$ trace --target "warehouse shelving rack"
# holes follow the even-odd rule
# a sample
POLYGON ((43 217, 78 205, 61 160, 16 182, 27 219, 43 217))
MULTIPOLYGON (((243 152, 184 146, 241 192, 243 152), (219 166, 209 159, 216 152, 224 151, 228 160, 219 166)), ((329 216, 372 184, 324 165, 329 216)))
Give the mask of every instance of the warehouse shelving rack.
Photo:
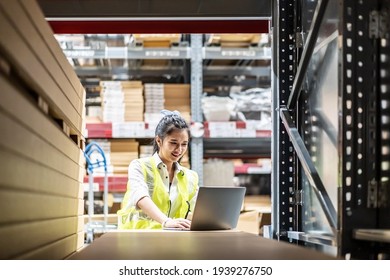
MULTIPOLYGON (((184 40, 168 48, 145 48, 136 44, 121 47, 109 46, 105 44, 93 44, 93 46, 75 47, 65 41, 71 39, 59 36, 58 38, 68 59, 73 61, 75 72, 86 83, 94 77, 105 77, 109 79, 116 77, 142 77, 146 75, 150 77, 170 76, 175 80, 183 81, 191 84, 191 110, 192 122, 203 123, 203 117, 201 101, 204 86, 211 86, 240 84, 250 86, 269 86, 271 69, 267 63, 262 66, 252 66, 249 62, 258 60, 271 61, 270 48, 257 45, 252 45, 246 48, 224 48, 217 46, 205 46, 205 35, 199 34, 183 35, 184 40), (130 59, 134 61, 147 60, 170 60, 166 66, 145 67, 139 66, 129 67, 125 65, 130 59), (228 60, 237 61, 236 65, 220 67, 206 63, 213 60, 228 60), (250 81, 235 81, 229 78, 235 75, 250 75, 256 78, 250 81), (79 59, 95 61, 96 66, 80 66, 79 59), (219 77, 220 84, 216 84, 212 81, 204 81, 204 77, 219 77), (122 61, 111 67, 110 60, 122 61)), ((244 151, 244 157, 250 158, 261 157, 270 158, 271 133, 264 133, 268 135, 255 138, 242 138, 238 145, 237 138, 217 138, 193 137, 190 146, 192 168, 198 172, 200 180, 200 185, 203 185, 203 159, 206 155, 220 157, 223 152, 229 154, 228 150, 234 150, 235 145, 244 151), (216 143, 223 144, 216 147, 216 143), (212 152, 207 155, 208 151, 212 152)), ((116 39, 115 35, 106 38, 102 35, 88 35, 87 39, 100 41, 104 42, 105 39, 116 39)), ((88 96, 95 97, 94 93, 89 93, 87 88, 87 104, 96 104, 88 102, 88 96)), ((125 35, 116 35, 118 40, 126 40, 125 35)))
POLYGON ((273 123, 274 135, 272 148, 273 168, 273 217, 272 234, 274 238, 316 248, 342 257, 354 259, 388 259, 390 255, 389 190, 389 79, 388 69, 389 53, 389 27, 388 14, 390 1, 338 0, 301 1, 281 0, 274 2, 273 26, 274 72, 273 88, 274 108, 273 123))

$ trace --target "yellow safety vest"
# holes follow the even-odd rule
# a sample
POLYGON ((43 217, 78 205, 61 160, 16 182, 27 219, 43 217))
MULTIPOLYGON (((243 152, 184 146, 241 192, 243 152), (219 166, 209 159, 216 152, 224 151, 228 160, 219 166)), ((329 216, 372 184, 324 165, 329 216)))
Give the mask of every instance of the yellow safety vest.
MULTIPOLYGON (((154 189, 151 198, 152 200, 161 211, 169 217, 174 218, 186 218, 190 210, 190 205, 189 201, 193 198, 196 193, 198 186, 198 177, 195 171, 182 167, 181 166, 182 171, 177 173, 178 187, 178 195, 177 199, 181 202, 178 209, 172 213, 171 208, 171 202, 169 198, 169 194, 166 190, 153 157, 145 158, 139 159, 144 177, 149 189, 154 189)), ((118 217, 118 229, 160 229, 162 228, 161 224, 148 217, 142 210, 138 209, 134 206, 129 207, 130 191, 131 186, 128 180, 127 186, 127 190, 122 203, 122 209, 117 211, 118 217)))

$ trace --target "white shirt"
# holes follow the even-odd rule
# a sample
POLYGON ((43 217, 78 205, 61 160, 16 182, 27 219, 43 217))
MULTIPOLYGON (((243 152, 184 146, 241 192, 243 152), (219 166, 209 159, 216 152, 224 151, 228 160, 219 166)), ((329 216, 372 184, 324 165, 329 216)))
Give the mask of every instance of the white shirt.
MULTIPOLYGON (((129 206, 136 206, 137 202, 142 198, 146 196, 150 197, 153 193, 153 188, 149 189, 145 181, 144 175, 139 160, 133 160, 130 164, 128 168, 128 175, 130 186, 130 197, 129 206)), ((179 201, 177 201, 178 194, 178 185, 177 174, 182 171, 180 164, 176 162, 174 163, 175 167, 173 180, 170 187, 169 184, 169 175, 167 167, 162 161, 158 154, 156 152, 153 156, 157 167, 166 190, 169 194, 170 200, 172 202, 171 209, 174 210, 179 207, 178 206, 179 201)), ((190 202, 191 208, 192 212, 196 199, 196 195, 190 202)))

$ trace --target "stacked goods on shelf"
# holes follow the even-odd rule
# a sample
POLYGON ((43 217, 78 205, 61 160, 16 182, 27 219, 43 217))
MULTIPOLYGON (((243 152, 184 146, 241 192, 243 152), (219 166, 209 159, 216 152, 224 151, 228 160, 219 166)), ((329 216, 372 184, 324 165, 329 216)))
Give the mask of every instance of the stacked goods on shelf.
MULTIPOLYGON (((160 120, 162 116, 161 112, 163 109, 172 110, 178 110, 187 122, 191 122, 190 107, 190 84, 175 84, 147 83, 143 85, 138 81, 100 81, 102 101, 103 123, 112 123, 112 133, 108 134, 104 132, 109 137, 154 137, 154 131, 157 124, 160 120), (144 88, 144 94, 141 93, 144 88)), ((96 129, 93 129, 91 122, 88 129, 90 133, 90 137, 98 137, 97 130, 102 130, 104 126, 95 125, 96 129)))
POLYGON ((211 46, 216 45, 221 47, 240 48, 244 47, 248 47, 252 45, 256 45, 260 42, 262 34, 245 34, 235 33, 233 34, 211 34, 208 39, 207 44, 211 46))
POLYGON ((187 122, 191 122, 191 109, 190 88, 190 84, 164 84, 164 97, 165 103, 164 105, 165 109, 173 111, 175 110, 179 111, 181 115, 187 122))
POLYGON ((113 166, 113 174, 127 174, 128 170, 129 163, 133 160, 139 157, 138 151, 139 143, 133 139, 128 139, 124 140, 120 139, 111 139, 110 142, 110 155, 111 163, 113 166))
POLYGON ((247 121, 211 121, 209 122, 207 121, 203 123, 204 127, 204 137, 207 138, 271 138, 271 131, 268 127, 264 127, 260 121, 254 120, 249 120, 247 121))
POLYGON ((143 90, 143 86, 141 81, 125 81, 127 82, 122 81, 121 83, 122 87, 122 91, 124 95, 125 112, 124 119, 125 122, 134 121, 143 121, 144 105, 143 90))
POLYGON ((134 122, 116 122, 112 123, 112 137, 115 138, 133 138, 131 137, 137 138, 148 137, 151 132, 148 128, 147 130, 144 122, 136 122, 132 121, 134 122))
POLYGON ((207 121, 228 121, 230 120, 236 106, 235 101, 228 97, 212 96, 203 96, 202 99, 202 109, 204 116, 207 121))
POLYGON ((103 122, 108 122, 143 121, 143 110, 144 106, 143 93, 143 87, 141 81, 100 81, 101 90, 103 122))
POLYGON ((0 129, 2 133, 0 140, 0 226, 0 259, 64 259, 83 246, 84 241, 83 196, 83 180, 85 161, 82 149, 85 145, 83 136, 85 107, 85 92, 78 78, 58 44, 36 1, 0 1, 0 129))
POLYGON ((252 88, 247 90, 239 92, 231 92, 230 96, 236 103, 236 112, 241 114, 241 118, 244 120, 255 120, 259 122, 258 127, 264 129, 271 129, 271 108, 272 104, 271 95, 271 88, 252 88))
MULTIPOLYGON (((104 153, 106 159, 107 167, 107 171, 108 175, 127 174, 128 166, 132 160, 138 158, 139 156, 138 150, 139 144, 136 140, 132 139, 103 139, 94 141, 100 146, 104 153)), ((103 166, 94 169, 94 176, 104 176, 105 171, 103 166)), ((100 155, 96 153, 91 155, 91 161, 102 160, 100 155)))
POLYGON ((133 34, 133 37, 137 45, 141 45, 146 48, 168 48, 175 44, 179 43, 181 39, 181 34, 133 34))
POLYGON ((91 123, 87 122, 86 125, 86 132, 85 136, 88 138, 112 138, 113 134, 112 127, 112 123, 91 123))
POLYGON ((145 122, 150 123, 158 123, 162 116, 160 112, 164 109, 164 84, 154 83, 146 83, 145 85, 144 83, 145 92, 144 90, 145 106, 145 111, 144 116, 145 122))
MULTIPOLYGON (((232 52, 248 50, 249 52, 246 54, 250 54, 254 49, 261 50, 266 57, 271 55, 269 44, 270 46, 270 38, 269 34, 241 34, 212 34, 206 35, 206 45, 209 47, 217 47, 222 49, 222 53, 226 54, 232 52)), ((212 61, 210 65, 217 66, 237 66, 237 60, 230 59, 226 55, 226 59, 217 59, 212 61)), ((263 60, 256 60, 251 63, 258 64, 259 61, 261 66, 265 61, 263 60)))
MULTIPOLYGON (((179 44, 181 38, 181 34, 133 34, 134 41, 136 46, 142 46, 147 49, 170 48, 171 46, 179 44)), ((165 66, 169 65, 169 59, 147 59, 142 62, 143 66, 149 66, 153 67, 160 66, 165 66)))
POLYGON ((117 81, 101 81, 100 84, 101 88, 102 106, 102 110, 103 122, 124 122, 124 98, 121 85, 121 82, 117 81))
POLYGON ((164 108, 164 84, 157 84, 147 83, 144 85, 145 89, 144 95, 145 97, 145 112, 144 117, 145 121, 148 125, 148 130, 150 133, 154 132, 149 136, 153 137, 157 124, 160 120, 162 116, 161 112, 164 108))

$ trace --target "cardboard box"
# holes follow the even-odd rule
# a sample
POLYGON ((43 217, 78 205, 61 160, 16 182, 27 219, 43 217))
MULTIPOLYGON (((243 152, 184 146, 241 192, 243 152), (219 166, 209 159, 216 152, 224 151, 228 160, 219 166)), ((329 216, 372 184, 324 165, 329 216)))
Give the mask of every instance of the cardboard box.
POLYGON ((263 226, 271 224, 271 213, 262 213, 256 210, 252 210, 254 211, 250 211, 241 213, 238 221, 237 228, 235 229, 242 231, 258 235, 263 235, 263 226))

